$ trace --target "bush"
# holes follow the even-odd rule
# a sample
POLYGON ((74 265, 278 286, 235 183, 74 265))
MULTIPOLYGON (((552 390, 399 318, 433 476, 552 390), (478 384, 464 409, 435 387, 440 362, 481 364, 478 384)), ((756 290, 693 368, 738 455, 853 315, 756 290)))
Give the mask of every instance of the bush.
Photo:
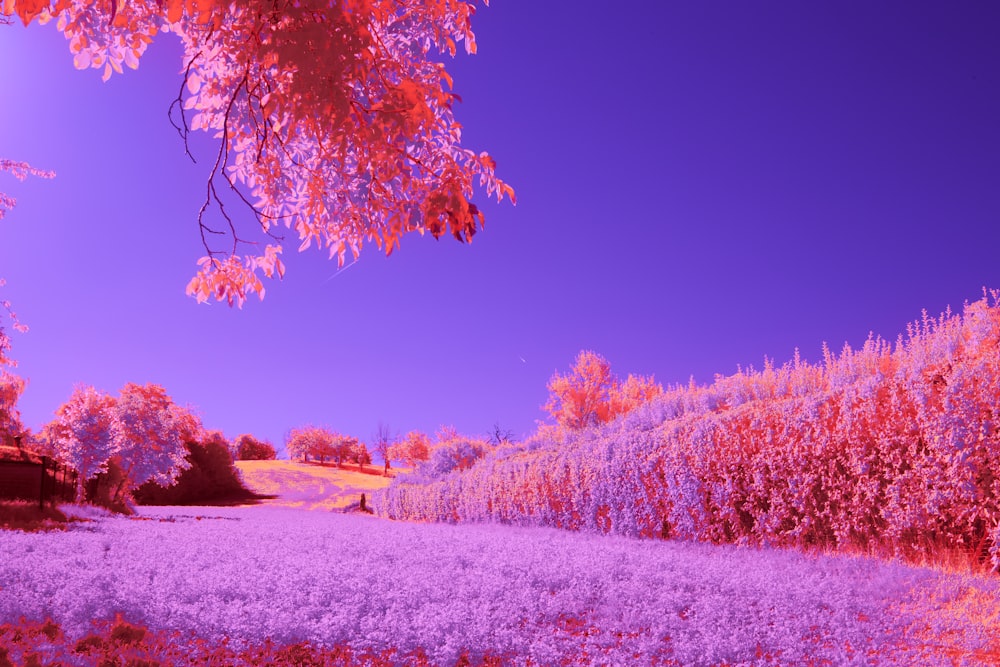
POLYGON ((416 471, 411 476, 405 476, 404 479, 421 479, 427 481, 438 479, 454 471, 460 471, 470 468, 477 461, 490 451, 490 445, 484 441, 461 437, 457 437, 440 444, 432 449, 428 459, 418 464, 416 471))
POLYGON ((147 482, 134 491, 135 501, 141 505, 190 505, 237 502, 253 499, 255 495, 244 487, 227 445, 218 439, 212 439, 205 443, 187 442, 189 468, 183 471, 171 486, 164 487, 154 482, 147 482))
POLYGON ((276 460, 276 450, 273 444, 266 440, 262 441, 249 434, 243 434, 238 437, 235 442, 235 458, 238 460, 276 460))

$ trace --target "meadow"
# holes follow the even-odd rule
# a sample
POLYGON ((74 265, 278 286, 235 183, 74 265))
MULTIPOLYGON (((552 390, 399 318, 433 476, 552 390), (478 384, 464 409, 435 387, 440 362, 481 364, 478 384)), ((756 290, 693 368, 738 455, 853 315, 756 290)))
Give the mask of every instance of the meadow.
POLYGON ((286 460, 235 461, 245 486, 257 494, 276 497, 265 501, 265 505, 296 508, 310 510, 324 510, 341 509, 358 502, 362 493, 370 495, 372 491, 387 487, 392 479, 382 475, 380 467, 367 466, 363 473, 354 466, 343 468, 332 465, 326 466, 286 460))
POLYGON ((877 338, 811 365, 800 360, 718 378, 709 387, 674 387, 612 422, 574 430, 544 428, 524 442, 489 445, 454 434, 434 447, 427 460, 391 479, 355 469, 282 461, 239 462, 243 481, 253 493, 275 497, 250 507, 140 507, 132 518, 69 505, 62 510, 80 518, 43 533, 0 530, 0 667, 55 664, 148 667, 171 664, 388 665, 1000 665, 1000 472, 1000 431, 994 424, 1000 387, 1000 293, 915 325, 893 346, 877 338), (376 516, 349 510, 367 492, 376 516))
MULTIPOLYGON (((493 658, 503 664, 855 665, 988 664, 996 649, 983 615, 998 614, 996 581, 861 558, 576 533, 547 528, 399 523, 357 514, 258 506, 238 508, 141 508, 135 518, 95 514, 92 521, 70 523, 67 530, 37 533, 0 531, 0 623, 53 621, 68 639, 33 645, 39 664, 92 664, 78 641, 119 618, 172 636, 171 644, 227 646, 237 650, 264 643, 348 648, 359 655, 393 655, 387 664, 480 664, 493 658), (974 614, 961 606, 993 600, 974 614)), ((24 664, 15 643, 7 641, 13 664, 24 664)))

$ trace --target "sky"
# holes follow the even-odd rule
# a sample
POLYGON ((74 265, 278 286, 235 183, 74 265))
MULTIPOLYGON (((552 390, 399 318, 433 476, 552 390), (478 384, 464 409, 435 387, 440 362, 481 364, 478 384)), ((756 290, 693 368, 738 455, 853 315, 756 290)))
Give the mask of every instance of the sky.
POLYGON ((983 287, 1000 289, 1000 4, 986 2, 694 3, 657 0, 620 4, 495 0, 473 19, 480 53, 445 61, 463 101, 456 109, 466 147, 495 156, 499 175, 517 189, 517 206, 478 198, 487 224, 470 245, 411 234, 389 259, 368 246, 358 262, 340 270, 323 252, 286 250, 287 275, 241 309, 197 303, 183 291, 203 253, 195 219, 205 191, 211 140, 196 140, 193 165, 165 114, 181 83, 181 51, 174 35, 159 35, 137 68, 102 84, 98 70, 75 71, 65 38, 53 26, 0 26, 0 156, 58 172, 56 179, 19 182, 0 174, 0 188, 19 202, 0 224, 0 275, 8 281, 2 292, 30 331, 14 335, 12 354, 29 383, 19 405, 26 426, 40 428, 81 382, 114 393, 126 382, 161 383, 176 402, 196 407, 207 427, 282 442, 291 427, 318 423, 365 440, 382 421, 398 434, 450 425, 467 434, 487 434, 494 424, 525 437, 543 420, 549 378, 569 368, 580 349, 599 351, 618 375, 651 374, 663 384, 706 382, 765 360, 821 359, 821 347, 860 346, 871 332, 893 341, 925 309, 933 315, 981 297, 983 287))

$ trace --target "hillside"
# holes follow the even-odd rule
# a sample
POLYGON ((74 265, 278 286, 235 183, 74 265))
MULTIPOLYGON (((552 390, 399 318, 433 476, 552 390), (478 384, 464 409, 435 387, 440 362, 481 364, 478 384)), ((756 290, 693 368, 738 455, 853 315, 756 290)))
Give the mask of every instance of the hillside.
POLYGON ((327 510, 343 508, 358 502, 362 493, 370 495, 372 491, 388 486, 391 479, 378 474, 380 468, 366 467, 374 474, 362 473, 354 466, 347 468, 282 460, 265 461, 237 461, 236 465, 247 488, 257 494, 276 497, 262 502, 269 505, 314 510, 327 510))

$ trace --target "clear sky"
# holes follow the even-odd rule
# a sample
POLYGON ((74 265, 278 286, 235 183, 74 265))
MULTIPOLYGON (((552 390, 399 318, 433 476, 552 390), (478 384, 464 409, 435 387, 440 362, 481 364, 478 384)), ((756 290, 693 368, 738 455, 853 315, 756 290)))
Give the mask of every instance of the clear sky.
POLYGON ((29 384, 20 405, 26 425, 38 429, 81 382, 115 393, 124 382, 155 382, 230 437, 247 431, 280 444, 290 427, 322 423, 364 439, 383 421, 399 433, 449 424, 466 433, 486 433, 495 422, 521 436, 533 431, 553 371, 566 371, 579 349, 600 351, 618 374, 654 374, 663 384, 712 379, 769 358, 818 360, 822 343, 860 345, 871 332, 893 340, 925 308, 933 315, 1000 284, 1000 4, 989 2, 692 3, 657 0, 625 3, 496 0, 474 18, 480 54, 451 61, 466 146, 495 156, 499 175, 517 188, 518 204, 484 204, 488 225, 469 246, 412 235, 390 259, 373 247, 342 272, 322 252, 286 253, 288 276, 242 309, 197 304, 183 292, 202 252, 195 217, 204 195, 210 143, 195 142, 199 164, 191 164, 165 113, 180 84, 180 49, 173 35, 160 35, 136 70, 102 84, 98 70, 75 71, 65 40, 52 26, 0 27, 0 155, 58 172, 52 181, 0 178, 0 188, 20 200, 0 226, 0 274, 9 282, 3 293, 31 331, 14 335, 13 354, 29 384))

